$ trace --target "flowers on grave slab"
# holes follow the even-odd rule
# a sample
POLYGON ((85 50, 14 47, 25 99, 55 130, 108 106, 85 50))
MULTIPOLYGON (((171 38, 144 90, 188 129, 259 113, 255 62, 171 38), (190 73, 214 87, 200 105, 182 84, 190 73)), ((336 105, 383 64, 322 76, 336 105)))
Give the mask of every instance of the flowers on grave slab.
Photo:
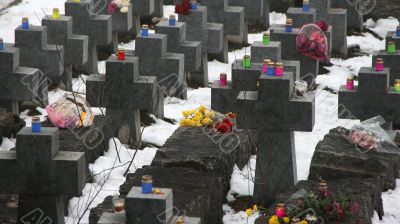
POLYGON ((307 24, 302 27, 298 34, 296 38, 296 47, 298 52, 304 55, 320 61, 327 62, 328 60, 329 47, 328 46, 327 38, 320 27, 315 24, 307 24))
POLYGON ((190 9, 196 9, 197 7, 197 2, 195 2, 193 3, 188 0, 183 0, 182 4, 176 4, 175 7, 175 12, 176 14, 180 14, 189 15, 190 13, 190 9))
POLYGON ((130 0, 112 0, 109 4, 107 8, 109 14, 114 14, 118 8, 119 10, 120 8, 120 12, 123 13, 127 13, 129 9, 130 4, 130 0))
POLYGON ((377 150, 378 146, 378 138, 372 133, 365 130, 356 130, 352 132, 350 138, 351 142, 362 148, 366 150, 377 150))

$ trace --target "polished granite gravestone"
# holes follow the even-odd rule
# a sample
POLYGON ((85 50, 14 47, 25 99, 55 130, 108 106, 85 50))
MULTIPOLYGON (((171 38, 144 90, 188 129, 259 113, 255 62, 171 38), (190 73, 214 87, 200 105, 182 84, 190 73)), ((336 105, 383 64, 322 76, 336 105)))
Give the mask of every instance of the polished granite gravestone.
MULTIPOLYGON (((394 86, 395 81, 396 79, 400 79, 400 66, 399 62, 400 56, 400 50, 396 50, 396 52, 394 53, 389 53, 383 50, 379 51, 373 52, 372 62, 374 67, 376 65, 376 61, 378 58, 382 58, 384 62, 385 67, 390 69, 390 73, 389 86, 394 86)), ((396 46, 400 46, 400 43, 396 46)))
POLYGON ((61 78, 64 89, 68 91, 72 91, 72 67, 75 66, 82 65, 87 62, 88 58, 88 36, 80 35, 76 35, 72 33, 73 28, 73 24, 72 17, 64 16, 61 15, 59 18, 54 18, 50 15, 46 15, 42 20, 42 25, 47 27, 47 40, 49 44, 55 45, 59 45, 63 46, 64 52, 63 65, 64 71, 61 78))
POLYGON ((245 15, 246 25, 254 25, 261 24, 265 27, 263 28, 268 28, 269 26, 269 17, 270 1, 266 0, 228 0, 228 5, 235 6, 243 7, 245 11, 245 15))
POLYGON ((364 67, 360 69, 358 76, 358 85, 352 90, 347 90, 345 85, 340 87, 339 94, 338 117, 348 119, 356 119, 365 120, 380 115, 387 121, 391 121, 395 127, 399 127, 400 123, 400 115, 397 111, 399 99, 400 99, 400 93, 395 91, 389 82, 390 78, 391 70, 387 68, 383 71, 376 71, 375 68, 370 68, 364 67))
POLYGON ((286 191, 296 184, 297 180, 297 174, 294 135, 294 131, 312 131, 315 121, 315 98, 312 94, 301 97, 293 97, 294 78, 292 73, 284 73, 284 76, 273 76, 261 75, 259 87, 258 91, 241 91, 237 99, 237 110, 238 115, 237 119, 238 127, 247 130, 259 130, 257 144, 257 154, 256 171, 254 185, 254 198, 256 202, 261 202, 265 205, 269 205, 274 202, 277 195, 286 191))
POLYGON ((190 14, 186 15, 179 15, 179 21, 185 22, 187 26, 186 39, 190 41, 197 41, 201 42, 202 55, 201 66, 199 70, 195 72, 191 72, 189 77, 187 77, 189 83, 192 84, 193 83, 204 87, 208 86, 208 54, 227 54, 228 50, 228 46, 224 41, 224 33, 223 24, 216 23, 212 23, 208 22, 208 11, 207 7, 197 6, 197 9, 193 10, 190 10, 190 14))
POLYGON ((100 15, 94 14, 95 10, 95 5, 93 0, 81 0, 80 2, 76 2, 73 0, 67 0, 65 3, 65 15, 73 17, 73 34, 86 35, 89 37, 88 61, 82 66, 74 66, 74 77, 78 77, 80 74, 84 74, 89 75, 98 73, 97 46, 108 45, 112 42, 112 17, 108 15, 100 15))
POLYGON ((353 29, 357 31, 362 31, 364 28, 364 10, 361 8, 364 3, 364 2, 367 3, 367 1, 359 1, 339 0, 331 0, 331 7, 334 8, 342 8, 347 10, 347 27, 353 29))
POLYGON ((19 105, 20 101, 33 101, 37 100, 42 106, 48 105, 48 85, 46 77, 39 69, 20 66, 20 50, 11 44, 4 43, 4 48, 0 52, 0 106, 9 110, 16 114, 20 114, 19 105))
POLYGON ((28 67, 36 68, 40 69, 45 76, 48 80, 48 85, 52 87, 56 87, 60 84, 62 80, 62 76, 64 69, 62 60, 64 55, 64 50, 63 46, 57 45, 48 45, 47 38, 47 27, 39 26, 34 26, 30 25, 28 29, 24 29, 20 25, 15 31, 15 46, 19 49, 20 53, 20 57, 19 61, 21 66, 28 67))
MULTIPOLYGON (((140 141, 140 114, 139 110, 143 110, 154 111, 154 108, 158 106, 159 101, 163 102, 163 98, 159 99, 163 95, 158 94, 158 87, 157 78, 146 76, 139 76, 139 62, 137 57, 132 57, 128 56, 123 60, 118 60, 116 56, 111 56, 106 63, 106 75, 100 75, 95 74, 88 77, 87 82, 86 94, 88 102, 94 107, 106 107, 106 116, 109 120, 111 127, 113 137, 117 137, 124 144, 133 144, 140 141)), ((159 117, 163 117, 163 107, 161 107, 158 115, 159 117)))
POLYGON ((59 151, 58 146, 59 133, 57 128, 42 128, 41 132, 32 132, 31 128, 25 127, 17 134, 16 145, 16 151, 0 151, 0 175, 2 178, 0 182, 0 193, 19 193, 18 214, 18 223, 28 223, 36 219, 43 223, 49 222, 57 224, 64 224, 64 214, 63 195, 67 194, 80 195, 85 185, 85 157, 84 153, 78 152, 67 152, 59 151))

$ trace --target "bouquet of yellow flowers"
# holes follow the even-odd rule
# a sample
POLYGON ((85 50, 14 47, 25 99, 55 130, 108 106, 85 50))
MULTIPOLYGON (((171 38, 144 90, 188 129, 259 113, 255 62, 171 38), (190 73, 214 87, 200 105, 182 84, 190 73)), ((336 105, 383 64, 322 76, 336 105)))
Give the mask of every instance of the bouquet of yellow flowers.
POLYGON ((209 126, 213 124, 216 113, 213 111, 208 109, 203 105, 202 105, 197 109, 181 111, 184 118, 180 121, 180 125, 183 126, 196 127, 209 126))

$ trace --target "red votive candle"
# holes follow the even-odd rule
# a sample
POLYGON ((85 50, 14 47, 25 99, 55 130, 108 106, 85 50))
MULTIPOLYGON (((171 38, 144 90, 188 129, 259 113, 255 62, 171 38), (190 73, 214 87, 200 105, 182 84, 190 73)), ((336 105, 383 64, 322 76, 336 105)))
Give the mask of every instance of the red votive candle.
POLYGON ((275 65, 275 76, 282 76, 284 75, 284 71, 283 64, 282 62, 277 62, 275 65))
POLYGON ((285 204, 279 203, 281 204, 277 204, 276 209, 276 214, 275 214, 278 218, 282 218, 286 217, 286 211, 285 204))
POLYGON ((118 52, 118 60, 122 61, 125 60, 125 51, 123 49, 119 49, 118 52))
POLYGON ((353 90, 354 88, 354 81, 353 76, 349 76, 347 79, 346 88, 348 90, 353 90))
POLYGON ((383 58, 377 58, 375 67, 376 71, 383 71, 384 69, 384 63, 383 58))
POLYGON ((227 85, 227 74, 226 73, 222 73, 220 74, 220 78, 219 82, 221 86, 223 86, 227 85))

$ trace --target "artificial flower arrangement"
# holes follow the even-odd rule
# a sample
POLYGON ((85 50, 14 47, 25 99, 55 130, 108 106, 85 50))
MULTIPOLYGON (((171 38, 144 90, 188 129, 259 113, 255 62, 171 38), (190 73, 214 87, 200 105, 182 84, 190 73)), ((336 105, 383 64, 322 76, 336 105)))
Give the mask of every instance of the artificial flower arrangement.
POLYGON ((316 24, 307 24, 302 27, 297 36, 296 41, 296 45, 297 51, 304 55, 323 62, 327 62, 328 60, 329 47, 328 45, 327 38, 323 31, 329 26, 324 22, 320 22, 316 24))
POLYGON ((130 8, 128 8, 130 4, 130 0, 112 0, 109 4, 107 9, 108 9, 109 14, 114 14, 117 9, 120 9, 120 12, 123 13, 127 13, 129 9, 130 8))
POLYGON ((182 4, 176 4, 175 9, 175 13, 178 14, 182 14, 186 15, 190 14, 190 12, 191 6, 189 0, 183 0, 182 4))

